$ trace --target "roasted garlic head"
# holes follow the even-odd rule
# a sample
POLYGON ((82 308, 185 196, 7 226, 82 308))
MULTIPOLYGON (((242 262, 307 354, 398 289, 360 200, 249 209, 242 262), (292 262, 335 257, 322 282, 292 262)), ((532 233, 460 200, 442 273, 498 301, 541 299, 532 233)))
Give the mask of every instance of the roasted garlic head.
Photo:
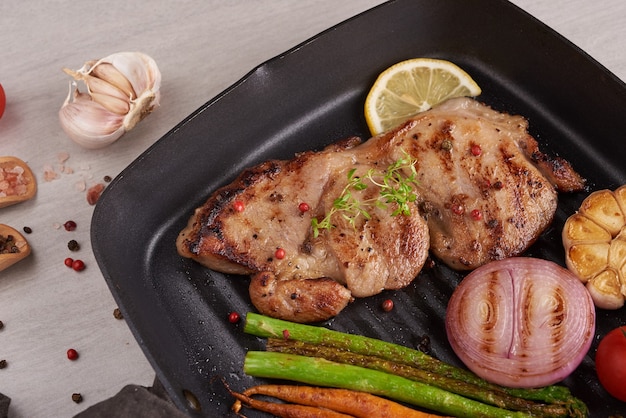
POLYGON ((154 60, 147 55, 139 52, 119 52, 96 61, 88 61, 78 70, 63 69, 67 74, 73 77, 68 95, 59 113, 61 125, 69 137, 86 148, 100 148, 113 143, 159 106, 161 74, 154 60), (78 81, 86 85, 86 92, 79 91, 78 81))
POLYGON ((596 306, 605 309, 617 309, 622 307, 626 298, 626 184, 614 191, 602 190, 591 193, 582 203, 578 212, 568 218, 562 232, 562 239, 566 254, 566 266, 578 276, 588 289, 596 306))

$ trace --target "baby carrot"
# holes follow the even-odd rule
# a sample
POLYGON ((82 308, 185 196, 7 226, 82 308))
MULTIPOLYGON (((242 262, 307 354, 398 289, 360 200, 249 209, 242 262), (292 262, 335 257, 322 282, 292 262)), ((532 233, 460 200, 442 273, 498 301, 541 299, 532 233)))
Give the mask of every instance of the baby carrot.
POLYGON ((358 418, 369 418, 375 416, 381 418, 433 418, 441 416, 418 411, 381 397, 362 392, 344 389, 324 388, 293 385, 260 385, 249 388, 242 393, 247 396, 256 395, 264 395, 299 404, 326 408, 335 411, 345 413, 358 418))
MULTIPOLYGON (((348 415, 330 410, 311 406, 277 403, 257 400, 243 394, 231 391, 231 395, 235 397, 240 402, 254 409, 261 411, 270 413, 277 417, 284 418, 355 418, 351 415, 348 415)), ((236 403, 233 407, 234 412, 239 413, 240 404, 236 403)))

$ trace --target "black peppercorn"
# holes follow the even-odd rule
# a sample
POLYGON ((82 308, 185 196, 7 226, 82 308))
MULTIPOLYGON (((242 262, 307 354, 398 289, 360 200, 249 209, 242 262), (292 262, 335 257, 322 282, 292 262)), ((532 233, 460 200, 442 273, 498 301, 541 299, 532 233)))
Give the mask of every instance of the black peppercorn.
POLYGON ((120 309, 119 308, 115 308, 113 312, 113 316, 117 319, 119 320, 123 319, 123 315, 120 309))
POLYGON ((83 401, 83 398, 81 394, 79 393, 73 393, 72 395, 72 399, 75 403, 79 403, 83 401))
POLYGON ((24 226, 23 229, 24 232, 28 234, 32 233, 32 229, 30 227, 26 226, 24 226))
POLYGON ((70 240, 68 243, 68 247, 70 251, 77 251, 81 248, 76 240, 70 240))
POLYGON ((3 359, 1 360, 0 361, 0 369, 3 369, 7 367, 7 361, 3 359))
POLYGON ((445 151, 450 151, 453 149, 453 145, 451 140, 447 139, 444 139, 441 144, 441 149, 445 151))

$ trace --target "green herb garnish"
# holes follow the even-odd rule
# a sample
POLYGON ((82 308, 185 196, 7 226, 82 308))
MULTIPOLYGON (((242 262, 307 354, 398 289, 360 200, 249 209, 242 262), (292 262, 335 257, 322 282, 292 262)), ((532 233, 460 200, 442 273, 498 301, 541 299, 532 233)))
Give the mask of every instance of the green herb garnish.
POLYGON ((416 160, 405 153, 405 157, 388 166, 385 172, 381 173, 371 167, 363 177, 355 176, 356 168, 350 169, 347 175, 348 182, 339 197, 334 200, 331 209, 321 221, 314 217, 311 222, 314 237, 318 237, 320 229, 329 229, 335 227, 330 220, 337 212, 353 226, 360 215, 369 220, 371 216, 367 210, 373 206, 385 208, 394 202, 397 206, 390 216, 405 215, 410 215, 410 204, 416 200, 417 196, 413 191, 413 185, 417 184, 417 173, 415 167, 416 160), (353 196, 353 191, 360 191, 366 189, 368 185, 365 180, 380 189, 378 196, 372 199, 360 200, 353 196), (410 170, 411 174, 407 176, 403 171, 410 170))

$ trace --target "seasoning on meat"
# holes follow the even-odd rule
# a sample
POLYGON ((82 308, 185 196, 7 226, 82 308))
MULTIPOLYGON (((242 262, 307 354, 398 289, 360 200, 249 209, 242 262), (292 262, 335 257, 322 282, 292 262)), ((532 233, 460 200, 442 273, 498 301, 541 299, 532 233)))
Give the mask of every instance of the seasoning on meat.
MULTIPOLYGON (((404 125, 363 142, 357 138, 348 138, 317 152, 305 152, 288 161, 268 161, 246 170, 232 183, 216 191, 192 216, 176 242, 179 253, 215 270, 227 273, 252 275, 250 293, 253 304, 263 314, 299 322, 320 321, 334 316, 354 298, 371 296, 385 289, 399 289, 411 283, 422 269, 430 249, 435 257, 454 269, 464 270, 473 269, 489 261, 521 254, 532 244, 552 221, 557 206, 557 191, 582 190, 584 181, 565 160, 548 156, 539 151, 537 141, 527 133, 527 121, 522 117, 498 112, 472 99, 460 98, 450 100, 407 121, 404 125), (408 156, 414 163, 403 173, 408 177, 415 171, 409 213, 393 217, 397 204, 368 206, 367 216, 353 217, 335 213, 329 228, 319 229, 316 237, 311 223, 325 218, 352 178, 365 179, 370 169, 375 171, 374 177, 384 177, 387 168, 408 156), (235 201, 245 204, 245 212, 232 211, 235 201), (275 258, 276 247, 285 249, 284 259, 275 258), (301 202, 307 202, 309 211, 295 211, 301 202)), ((380 189, 368 187, 349 191, 358 204, 378 199, 380 189)))

